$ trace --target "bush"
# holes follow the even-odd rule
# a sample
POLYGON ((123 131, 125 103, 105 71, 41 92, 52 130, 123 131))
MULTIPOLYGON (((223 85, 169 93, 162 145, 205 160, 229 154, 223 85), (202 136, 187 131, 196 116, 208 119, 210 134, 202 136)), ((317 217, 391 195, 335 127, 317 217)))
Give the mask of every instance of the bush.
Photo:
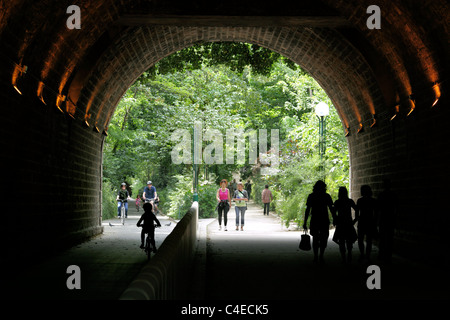
POLYGON ((177 180, 178 181, 162 192, 166 195, 165 196, 167 203, 164 204, 164 209, 167 210, 167 215, 177 219, 181 219, 191 206, 192 202, 192 177, 185 177, 181 175, 176 175, 177 180))
MULTIPOLYGON (((174 184, 174 187, 158 191, 163 206, 162 210, 172 217, 177 219, 181 219, 191 206, 193 201, 192 185, 192 181, 190 177, 177 176, 178 178, 178 182, 174 184)), ((199 200, 199 218, 208 218, 217 216, 216 205, 217 205, 216 196, 217 186, 212 182, 207 181, 200 184, 198 192, 199 200)))
POLYGON ((216 184, 207 183, 209 184, 200 185, 199 190, 199 218, 206 218, 217 217, 217 212, 216 208, 217 204, 216 195, 218 187, 216 184))
POLYGON ((117 207, 116 200, 115 191, 112 184, 109 180, 105 179, 103 179, 102 188, 102 218, 103 220, 110 219, 116 217, 117 213, 117 207))

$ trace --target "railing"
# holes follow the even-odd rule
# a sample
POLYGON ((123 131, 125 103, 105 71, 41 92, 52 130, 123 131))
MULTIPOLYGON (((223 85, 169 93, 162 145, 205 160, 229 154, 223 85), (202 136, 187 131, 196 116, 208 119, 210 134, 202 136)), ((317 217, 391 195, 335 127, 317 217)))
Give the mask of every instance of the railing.
POLYGON ((120 297, 121 300, 162 300, 185 299, 188 289, 191 272, 191 268, 195 253, 197 242, 198 210, 198 202, 194 202, 189 211, 180 221, 171 233, 164 241, 158 250, 158 252, 142 270, 120 297))

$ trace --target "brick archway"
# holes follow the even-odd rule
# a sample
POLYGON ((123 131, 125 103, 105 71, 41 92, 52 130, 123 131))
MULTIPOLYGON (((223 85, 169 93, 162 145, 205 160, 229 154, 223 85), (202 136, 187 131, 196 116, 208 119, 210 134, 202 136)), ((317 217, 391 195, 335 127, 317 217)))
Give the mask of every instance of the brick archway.
MULTIPOLYGON (((448 115, 447 83, 449 58, 448 37, 448 3, 444 1, 426 1, 406 5, 399 1, 377 1, 382 10, 381 30, 371 30, 366 27, 368 1, 304 1, 298 4, 287 1, 273 4, 231 2, 225 5, 199 1, 177 1, 160 2, 103 0, 81 4, 82 26, 80 30, 70 30, 66 27, 67 9, 57 1, 47 0, 35 1, 31 4, 18 0, 0 6, 1 100, 5 110, 2 134, 7 137, 14 131, 14 137, 3 143, 9 154, 5 157, 6 181, 13 181, 14 202, 22 201, 22 190, 33 189, 26 197, 35 203, 33 213, 23 210, 8 218, 11 224, 24 224, 29 232, 51 248, 58 249, 53 240, 68 245, 100 232, 100 191, 102 131, 106 129, 117 104, 123 94, 139 75, 161 58, 200 41, 237 41, 255 43, 285 55, 308 71, 323 87, 339 112, 344 127, 348 127, 350 132, 348 139, 351 159, 352 195, 357 198, 361 184, 372 184, 376 194, 380 189, 382 177, 391 177, 401 200, 397 237, 405 253, 422 240, 431 237, 438 242, 449 218, 439 214, 437 219, 426 219, 444 206, 446 181, 443 177, 449 152, 444 139, 450 131, 443 121, 448 115), (437 96, 436 83, 439 87, 441 96, 437 106, 431 107, 437 96), (36 233, 34 223, 48 231, 36 233), (13 90, 13 83, 20 87, 22 96, 13 90), (51 202, 42 204, 42 198, 50 198, 51 202), (33 223, 27 222, 31 217, 38 217, 33 223)), ((15 237, 10 229, 7 237, 15 237)))
POLYGON ((130 28, 105 54, 106 59, 102 60, 92 72, 99 79, 83 86, 83 90, 75 103, 86 108, 77 108, 76 112, 80 112, 79 118, 87 115, 90 120, 101 128, 107 127, 112 113, 119 100, 125 91, 136 79, 140 74, 162 58, 197 42, 226 41, 254 43, 278 52, 302 66, 323 86, 333 101, 341 117, 344 126, 348 127, 352 123, 371 123, 372 114, 385 112, 386 106, 382 92, 377 84, 377 79, 363 56, 356 50, 342 50, 350 45, 335 31, 328 29, 274 27, 189 27, 158 26, 130 28))

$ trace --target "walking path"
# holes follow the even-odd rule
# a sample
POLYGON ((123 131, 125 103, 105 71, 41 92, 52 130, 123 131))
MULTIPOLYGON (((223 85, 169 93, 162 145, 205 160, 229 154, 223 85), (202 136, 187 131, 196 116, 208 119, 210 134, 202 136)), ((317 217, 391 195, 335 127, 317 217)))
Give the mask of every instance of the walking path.
MULTIPOLYGON (((314 264, 312 252, 299 251, 298 246, 301 232, 289 230, 282 226, 280 219, 273 215, 263 216, 261 208, 250 202, 246 215, 244 231, 236 231, 234 207, 228 214, 228 231, 219 231, 217 219, 199 219, 200 238, 193 278, 191 299, 224 300, 264 300, 344 299, 449 299, 447 270, 433 269, 396 256, 391 266, 381 266, 381 290, 371 290, 367 289, 367 264, 358 263, 357 245, 354 245, 354 261, 346 265, 342 264, 337 245, 330 240, 325 255, 325 264, 314 264)), ((53 300, 58 299, 117 299, 146 263, 146 257, 140 248, 140 228, 135 227, 140 214, 135 212, 134 204, 130 203, 129 217, 123 227, 117 219, 103 221, 105 233, 38 264, 31 264, 19 273, 7 273, 4 280, 10 284, 5 290, 9 299, 53 300), (81 290, 68 290, 66 283, 68 277, 67 268, 72 265, 80 266, 81 273, 81 290)), ((163 226, 155 231, 157 248, 177 224, 163 216, 157 216, 163 226)), ((374 248, 373 257, 377 255, 378 249, 374 248)), ((378 261, 374 259, 373 264, 377 265, 378 261)))
MULTIPOLYGON (((338 246, 330 240, 334 231, 330 231, 330 236, 325 254, 325 264, 314 264, 312 251, 305 252, 298 249, 301 231, 290 231, 282 226, 280 219, 274 215, 264 216, 261 208, 250 202, 246 215, 244 231, 236 231, 234 206, 228 214, 228 231, 219 231, 217 219, 207 226, 206 288, 204 296, 208 299, 225 299, 229 300, 240 299, 250 300, 279 299, 400 299, 448 299, 450 295, 448 291, 448 283, 449 277, 445 270, 437 270, 394 256, 392 265, 380 266, 381 289, 368 289, 366 282, 373 272, 367 273, 368 263, 358 263, 359 254, 356 242, 353 249, 353 262, 343 265, 338 246)), ((372 265, 380 265, 376 258, 378 252, 376 246, 372 253, 372 265)))
MULTIPOLYGON (((118 299, 123 291, 131 282, 147 261, 147 257, 139 247, 141 230, 136 224, 144 210, 137 212, 134 201, 129 201, 128 217, 123 226, 118 219, 109 219, 102 222, 104 229, 103 234, 59 254, 36 265, 32 265, 9 279, 11 288, 8 295, 9 299, 53 300, 58 299, 118 299), (66 282, 72 272, 67 274, 67 268, 71 265, 76 265, 80 267, 81 290, 68 290, 66 282)), ((176 223, 165 216, 157 215, 162 227, 156 229, 155 234, 156 247, 159 247, 164 240, 172 231, 176 223)))

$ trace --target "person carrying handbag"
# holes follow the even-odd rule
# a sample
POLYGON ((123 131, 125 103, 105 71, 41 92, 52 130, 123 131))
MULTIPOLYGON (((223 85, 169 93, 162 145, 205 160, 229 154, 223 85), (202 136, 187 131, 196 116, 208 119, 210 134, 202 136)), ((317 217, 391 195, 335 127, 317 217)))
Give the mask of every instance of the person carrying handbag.
POLYGON ((329 228, 330 222, 328 214, 328 208, 332 213, 334 209, 332 198, 326 191, 326 185, 322 180, 318 180, 313 187, 313 192, 308 196, 307 201, 303 229, 307 230, 307 224, 309 216, 311 215, 310 224, 310 233, 313 238, 312 244, 314 255, 314 262, 318 261, 323 262, 323 257, 325 249, 326 248, 329 234, 329 228), (319 248, 320 250, 320 256, 319 253, 319 248))

